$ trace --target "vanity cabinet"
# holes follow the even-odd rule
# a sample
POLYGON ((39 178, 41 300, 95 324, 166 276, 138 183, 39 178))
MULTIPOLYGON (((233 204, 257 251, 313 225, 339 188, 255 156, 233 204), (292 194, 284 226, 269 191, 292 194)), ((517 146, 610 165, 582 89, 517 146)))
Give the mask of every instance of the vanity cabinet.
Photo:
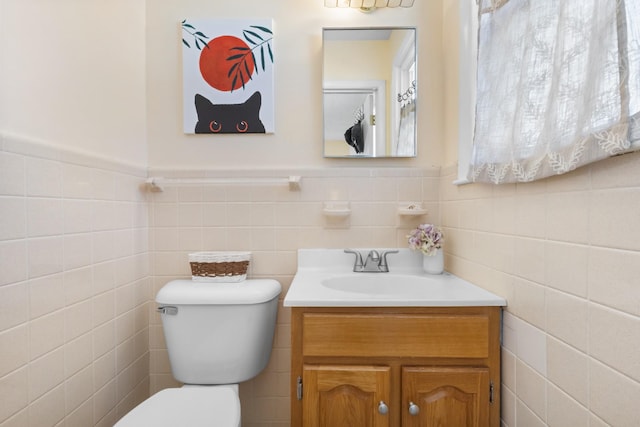
POLYGON ((327 426, 352 426, 389 427, 388 407, 386 403, 390 401, 391 369, 387 366, 327 365, 305 365, 303 375, 304 394, 303 403, 303 425, 316 427, 327 426))
POLYGON ((500 402, 500 307, 292 307, 292 425, 307 427, 419 427, 432 426, 461 427, 498 427, 500 402))

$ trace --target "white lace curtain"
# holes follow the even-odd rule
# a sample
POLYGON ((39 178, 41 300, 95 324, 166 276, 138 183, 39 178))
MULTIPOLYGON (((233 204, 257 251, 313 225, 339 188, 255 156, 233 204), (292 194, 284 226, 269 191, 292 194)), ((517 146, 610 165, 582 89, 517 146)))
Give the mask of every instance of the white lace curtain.
POLYGON ((401 107, 399 131, 397 140, 396 149, 394 154, 398 156, 415 156, 415 123, 416 119, 415 114, 415 102, 411 102, 401 107))
POLYGON ((480 0, 476 120, 474 141, 468 180, 498 183, 529 181, 567 172, 586 164, 621 153, 640 149, 640 0, 480 0))

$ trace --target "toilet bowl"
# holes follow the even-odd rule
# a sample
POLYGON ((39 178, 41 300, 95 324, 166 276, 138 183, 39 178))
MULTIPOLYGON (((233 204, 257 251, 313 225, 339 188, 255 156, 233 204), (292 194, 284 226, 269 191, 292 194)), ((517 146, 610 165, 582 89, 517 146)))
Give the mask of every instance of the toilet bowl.
POLYGON ((172 373, 175 379, 183 383, 184 387, 161 390, 137 406, 116 423, 114 427, 173 427, 177 426, 196 427, 239 427, 241 420, 241 406, 238 390, 238 383, 251 379, 260 373, 266 366, 270 357, 275 329, 278 302, 281 286, 276 280, 262 279, 234 283, 196 282, 189 280, 175 280, 168 283, 157 293, 156 300, 161 317, 172 373))
POLYGON ((187 386, 180 388, 172 388, 161 390, 137 406, 116 423, 114 427, 174 427, 178 426, 199 427, 240 427, 241 417, 240 403, 237 385, 219 386, 187 386))

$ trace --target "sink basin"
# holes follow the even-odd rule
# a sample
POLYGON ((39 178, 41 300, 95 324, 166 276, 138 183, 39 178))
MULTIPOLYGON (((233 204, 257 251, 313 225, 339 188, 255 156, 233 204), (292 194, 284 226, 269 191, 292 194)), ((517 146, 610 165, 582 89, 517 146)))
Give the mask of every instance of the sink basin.
MULTIPOLYGON (((408 248, 399 248, 397 253, 388 258, 390 273, 367 273, 353 272, 354 258, 352 254, 345 253, 343 249, 298 249, 298 269, 283 302, 285 307, 405 307, 414 306, 425 307, 484 306, 507 305, 505 300, 448 272, 438 275, 424 274, 422 263, 422 254, 418 251, 413 251, 408 248)), ((358 250, 364 254, 368 253, 368 248, 358 250)))
POLYGON ((348 275, 331 277, 321 281, 321 285, 332 290, 370 295, 413 295, 425 290, 425 286, 433 285, 434 281, 427 277, 412 275, 405 275, 381 273, 357 273, 348 275))

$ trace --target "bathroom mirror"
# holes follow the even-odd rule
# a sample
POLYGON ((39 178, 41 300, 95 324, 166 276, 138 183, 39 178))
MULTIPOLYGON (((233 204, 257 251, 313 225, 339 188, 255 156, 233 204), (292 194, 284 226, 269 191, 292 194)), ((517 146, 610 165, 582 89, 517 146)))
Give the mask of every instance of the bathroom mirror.
POLYGON ((416 29, 407 27, 378 27, 374 28, 323 28, 323 114, 324 156, 331 158, 416 157, 416 111, 417 101, 416 78, 417 74, 416 29))

